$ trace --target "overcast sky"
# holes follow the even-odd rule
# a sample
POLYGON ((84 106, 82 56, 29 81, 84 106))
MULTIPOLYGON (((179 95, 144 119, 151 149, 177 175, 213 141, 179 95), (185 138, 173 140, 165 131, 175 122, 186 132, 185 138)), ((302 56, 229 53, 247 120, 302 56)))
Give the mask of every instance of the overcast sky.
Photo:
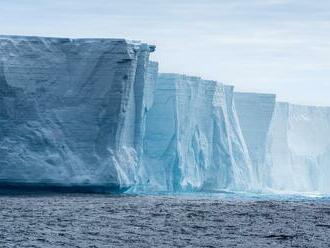
POLYGON ((76 37, 111 37, 141 40, 157 45, 157 51, 151 58, 159 61, 161 72, 175 72, 196 75, 235 85, 237 90, 277 93, 279 100, 303 104, 330 105, 330 0, 325 0, 0 0, 0 34, 9 34, 76 37))

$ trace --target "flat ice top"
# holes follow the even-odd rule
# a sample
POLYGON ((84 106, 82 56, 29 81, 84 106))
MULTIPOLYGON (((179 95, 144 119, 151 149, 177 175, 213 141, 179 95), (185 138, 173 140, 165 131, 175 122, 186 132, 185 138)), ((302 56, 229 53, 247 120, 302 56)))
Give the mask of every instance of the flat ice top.
MULTIPOLYGON (((136 40, 129 40, 122 38, 74 38, 56 37, 52 37, 32 36, 10 35, 0 35, 0 40, 4 40, 23 41, 37 41, 44 40, 49 41, 70 42, 88 42, 92 43, 115 42, 121 42, 126 43, 132 45, 147 45, 149 44, 136 40)), ((153 45, 149 45, 152 53, 155 49, 155 46, 153 45)))
POLYGON ((165 79, 176 79, 183 80, 200 81, 212 83, 219 83, 219 82, 212 80, 208 80, 198 76, 186 75, 187 74, 173 73, 159 73, 159 77, 165 79))
POLYGON ((282 106, 286 105, 292 107, 290 108, 295 108, 300 109, 298 108, 304 109, 304 108, 306 109, 307 108, 311 110, 321 110, 330 111, 330 106, 317 106, 313 105, 315 106, 300 104, 294 104, 287 102, 279 102, 281 101, 275 103, 278 105, 284 105, 282 106))
MULTIPOLYGON (((81 40, 98 41, 102 41, 106 40, 113 41, 129 41, 123 38, 76 38, 58 37, 52 37, 34 36, 30 36, 12 35, 0 35, 0 39, 6 39, 25 40, 37 40, 41 39, 52 40, 71 40, 69 41, 77 40, 81 40)), ((132 41, 135 42, 140 42, 138 41, 132 41)))
POLYGON ((274 97, 275 99, 276 95, 276 94, 267 93, 263 93, 247 92, 235 92, 235 95, 245 97, 252 97, 250 98, 257 97, 274 97))

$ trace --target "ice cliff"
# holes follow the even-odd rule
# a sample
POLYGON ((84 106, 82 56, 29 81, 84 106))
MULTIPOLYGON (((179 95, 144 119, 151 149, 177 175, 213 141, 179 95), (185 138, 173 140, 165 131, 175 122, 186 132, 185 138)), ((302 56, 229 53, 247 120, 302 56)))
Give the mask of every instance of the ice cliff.
POLYGON ((0 36, 0 184, 13 183, 76 186, 99 186, 115 189, 131 188, 136 191, 179 191, 223 189, 244 190, 249 188, 252 181, 252 167, 236 114, 233 92, 233 87, 195 77, 172 74, 158 74, 158 63, 149 62, 149 54, 155 48, 146 44, 117 39, 70 39, 27 37, 0 36))
POLYGON ((8 36, 0 36, 0 187, 10 184, 27 185, 50 185, 70 187, 81 186, 118 190, 129 189, 134 192, 174 192, 228 190, 239 191, 304 192, 330 193, 330 108, 294 105, 286 103, 276 103, 275 95, 251 93, 234 93, 233 87, 196 77, 176 74, 158 74, 158 63, 149 61, 149 55, 156 48, 147 44, 119 39, 72 39, 8 36))
POLYGON ((135 183, 137 170, 142 146, 141 137, 144 131, 146 113, 151 104, 152 84, 147 82, 153 79, 147 71, 149 54, 155 48, 146 44, 118 39, 70 39, 6 36, 0 36, 0 183, 10 182, 38 184, 85 185, 105 185, 110 188, 115 187, 127 187, 135 183))
POLYGON ((247 150, 240 128, 236 114, 235 105, 233 99, 233 87, 195 77, 175 74, 160 74, 156 86, 154 98, 154 104, 147 117, 146 131, 144 145, 143 167, 140 171, 140 187, 146 191, 182 191, 228 189, 235 190, 248 190, 252 181, 252 169, 247 150))
POLYGON ((287 103, 275 102, 275 95, 251 93, 235 93, 235 101, 240 124, 252 163, 253 173, 256 178, 256 189, 263 192, 290 193, 330 193, 330 185, 329 181, 330 173, 330 108, 326 107, 304 106, 296 105, 287 103))
POLYGON ((267 187, 275 191, 284 192, 309 192, 330 193, 330 108, 325 107, 302 106, 285 103, 277 103, 270 131, 268 144, 267 163, 267 172, 268 177, 265 181, 267 187))
POLYGON ((262 182, 264 181, 265 173, 265 164, 266 150, 269 131, 274 111, 276 99, 276 95, 270 94, 246 93, 237 92, 235 95, 235 102, 240 123, 244 138, 247 145, 250 157, 253 164, 253 174, 255 175, 259 188, 263 188, 262 182))

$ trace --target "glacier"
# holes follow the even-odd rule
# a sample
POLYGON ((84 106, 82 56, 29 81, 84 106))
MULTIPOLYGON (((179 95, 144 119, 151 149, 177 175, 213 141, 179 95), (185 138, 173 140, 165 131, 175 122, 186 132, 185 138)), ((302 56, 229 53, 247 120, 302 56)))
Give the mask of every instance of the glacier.
POLYGON ((0 184, 13 183, 59 185, 98 185, 116 189, 128 187, 135 183, 142 143, 138 140, 143 134, 145 119, 145 109, 151 104, 147 99, 151 93, 144 92, 152 89, 147 82, 152 80, 147 71, 149 63, 149 54, 155 50, 155 46, 121 39, 76 39, 9 36, 0 36, 0 184))
POLYGON ((80 39, 10 36, 0 36, 0 188, 10 185, 51 187, 86 187, 93 190, 122 191, 137 193, 174 192, 197 192, 230 191, 286 193, 310 193, 330 194, 330 107, 306 106, 277 102, 275 94, 248 93, 236 92, 232 86, 199 77, 172 73, 159 73, 159 64, 149 60, 150 54, 155 51, 155 46, 141 42, 122 39, 80 39))

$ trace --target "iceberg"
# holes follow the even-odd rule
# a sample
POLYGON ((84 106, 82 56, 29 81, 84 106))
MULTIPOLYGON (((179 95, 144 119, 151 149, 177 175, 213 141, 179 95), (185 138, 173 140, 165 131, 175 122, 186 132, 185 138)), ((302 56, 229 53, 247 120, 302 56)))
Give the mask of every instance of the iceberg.
POLYGON ((0 36, 0 184, 13 183, 57 185, 82 185, 105 186, 116 189, 125 188, 135 184, 139 158, 141 154, 142 139, 145 120, 145 108, 148 109, 152 103, 150 97, 152 88, 147 83, 148 77, 149 54, 155 50, 154 46, 138 42, 119 39, 78 39, 6 36, 0 36))
POLYGON ((189 76, 176 74, 159 74, 154 95, 154 104, 147 117, 145 138, 144 143, 143 165, 140 169, 140 177, 139 190, 147 191, 185 191, 208 190, 245 190, 250 187, 252 180, 252 168, 246 145, 243 138, 236 113, 232 86, 227 86, 217 82, 189 76))
POLYGON ((121 39, 79 39, 7 36, 0 36, 0 187, 15 186, 67 187, 76 190, 80 187, 111 191, 152 192, 240 191, 251 192, 304 192, 330 193, 330 107, 302 106, 277 102, 274 94, 245 93, 234 92, 234 87, 213 81, 191 76, 158 72, 158 63, 149 61, 149 54, 155 51, 155 46, 140 42, 121 39))

